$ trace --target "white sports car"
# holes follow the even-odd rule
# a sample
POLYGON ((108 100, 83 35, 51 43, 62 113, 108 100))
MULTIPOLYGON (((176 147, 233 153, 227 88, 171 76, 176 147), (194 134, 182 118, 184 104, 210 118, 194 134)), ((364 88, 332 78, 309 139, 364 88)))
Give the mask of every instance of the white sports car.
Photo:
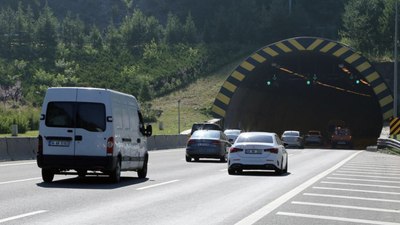
POLYGON ((241 133, 237 139, 234 145, 230 148, 228 156, 228 173, 231 174, 240 173, 244 170, 273 170, 280 175, 288 172, 288 154, 281 140, 275 133, 259 132, 247 132, 245 133, 241 133))

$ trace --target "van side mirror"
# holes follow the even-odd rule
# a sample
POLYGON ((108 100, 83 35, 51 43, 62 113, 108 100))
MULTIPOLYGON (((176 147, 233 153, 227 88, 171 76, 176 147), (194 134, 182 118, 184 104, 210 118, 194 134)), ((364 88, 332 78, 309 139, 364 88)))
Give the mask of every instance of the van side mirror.
POLYGON ((152 134, 152 125, 148 124, 145 129, 145 136, 150 137, 152 134))

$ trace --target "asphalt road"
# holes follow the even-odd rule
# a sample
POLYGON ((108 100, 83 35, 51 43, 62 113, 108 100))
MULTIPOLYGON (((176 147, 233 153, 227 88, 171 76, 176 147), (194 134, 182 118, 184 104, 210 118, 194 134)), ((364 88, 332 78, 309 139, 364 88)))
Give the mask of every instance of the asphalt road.
POLYGON ((387 225, 400 224, 400 157, 371 152, 353 150, 289 149, 289 172, 282 176, 277 176, 270 172, 257 171, 231 176, 227 172, 226 163, 210 160, 187 163, 184 159, 184 149, 150 152, 148 179, 138 179, 136 172, 123 172, 120 184, 108 183, 107 178, 93 176, 79 179, 75 176, 55 175, 55 182, 48 184, 42 183, 39 169, 34 161, 0 162, 0 224, 226 224, 382 224, 387 225))

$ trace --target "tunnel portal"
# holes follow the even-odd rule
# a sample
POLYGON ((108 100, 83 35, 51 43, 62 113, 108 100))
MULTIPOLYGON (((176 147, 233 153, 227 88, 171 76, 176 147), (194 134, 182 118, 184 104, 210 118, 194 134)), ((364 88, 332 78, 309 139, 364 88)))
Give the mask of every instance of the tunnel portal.
POLYGON ((379 135, 382 128, 383 121, 388 119, 393 113, 392 104, 393 100, 391 92, 379 74, 367 60, 349 47, 336 42, 319 38, 301 37, 281 41, 267 46, 257 51, 241 63, 226 80, 216 98, 212 109, 215 117, 224 118, 225 128, 239 128, 246 131, 270 131, 280 134, 286 130, 298 130, 304 133, 310 130, 321 130, 327 140, 335 126, 343 126, 351 128, 356 146, 363 146, 374 143, 379 135))

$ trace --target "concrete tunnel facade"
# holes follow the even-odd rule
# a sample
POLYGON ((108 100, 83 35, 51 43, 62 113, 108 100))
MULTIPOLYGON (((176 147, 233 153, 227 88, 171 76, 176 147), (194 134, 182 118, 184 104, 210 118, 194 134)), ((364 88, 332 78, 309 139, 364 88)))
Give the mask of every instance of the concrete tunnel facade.
POLYGON ((216 97, 212 109, 215 118, 223 118, 225 128, 239 128, 246 131, 266 131, 275 132, 279 135, 285 130, 300 130, 303 134, 309 130, 321 130, 325 136, 329 136, 330 130, 336 125, 345 126, 351 129, 355 140, 359 145, 376 144, 376 139, 379 135, 384 121, 388 120, 393 114, 393 97, 391 92, 381 75, 377 72, 372 64, 363 56, 350 47, 335 41, 316 37, 297 37, 280 41, 266 46, 258 50, 241 62, 227 78, 216 97))

